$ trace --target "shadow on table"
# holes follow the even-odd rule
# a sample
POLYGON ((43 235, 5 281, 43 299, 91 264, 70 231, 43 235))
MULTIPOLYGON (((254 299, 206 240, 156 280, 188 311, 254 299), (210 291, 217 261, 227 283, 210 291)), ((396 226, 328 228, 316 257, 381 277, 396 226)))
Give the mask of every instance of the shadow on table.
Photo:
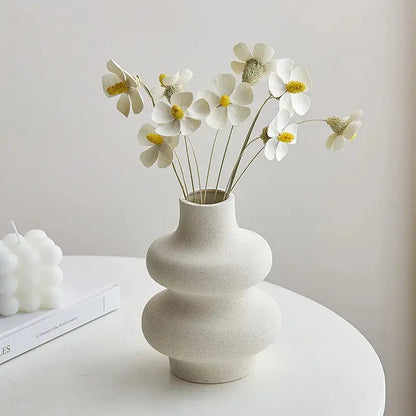
POLYGON ((184 392, 207 398, 213 393, 220 391, 227 391, 231 393, 241 388, 242 384, 250 385, 258 379, 267 382, 269 377, 276 371, 280 361, 279 357, 270 357, 276 353, 272 349, 268 349, 259 355, 254 373, 248 377, 231 383, 217 384, 199 384, 187 382, 178 378, 170 373, 168 359, 160 354, 149 350, 143 351, 134 355, 126 356, 112 356, 105 362, 89 363, 88 380, 89 384, 98 383, 103 391, 116 391, 119 400, 127 399, 133 397, 146 397, 151 396, 155 399, 159 398, 163 400, 170 399, 180 400, 184 399, 184 392))

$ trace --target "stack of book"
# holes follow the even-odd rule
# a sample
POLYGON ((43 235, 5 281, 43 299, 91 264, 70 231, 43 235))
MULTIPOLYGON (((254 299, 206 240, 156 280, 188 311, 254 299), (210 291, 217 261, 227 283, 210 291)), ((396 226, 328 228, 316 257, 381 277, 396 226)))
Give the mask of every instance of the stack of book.
POLYGON ((61 308, 48 310, 41 310, 31 313, 20 312, 15 315, 7 317, 0 317, 0 364, 5 362, 21 354, 77 328, 119 308, 120 302, 120 287, 114 284, 110 285, 102 285, 97 277, 87 275, 81 271, 69 270, 64 270, 64 276, 62 287, 66 295, 66 300, 61 308))

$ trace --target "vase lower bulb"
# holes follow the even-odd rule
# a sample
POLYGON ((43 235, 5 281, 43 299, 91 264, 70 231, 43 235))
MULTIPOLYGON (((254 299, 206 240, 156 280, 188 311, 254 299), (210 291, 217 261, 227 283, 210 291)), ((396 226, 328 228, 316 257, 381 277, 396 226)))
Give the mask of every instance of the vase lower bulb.
POLYGON ((239 293, 222 296, 200 296, 186 295, 166 290, 154 296, 148 303, 143 313, 142 322, 143 332, 148 342, 158 351, 169 357, 171 372, 179 378, 196 383, 223 383, 238 380, 250 374, 254 368, 255 355, 273 343, 279 331, 281 319, 278 304, 266 293, 254 286, 239 293))

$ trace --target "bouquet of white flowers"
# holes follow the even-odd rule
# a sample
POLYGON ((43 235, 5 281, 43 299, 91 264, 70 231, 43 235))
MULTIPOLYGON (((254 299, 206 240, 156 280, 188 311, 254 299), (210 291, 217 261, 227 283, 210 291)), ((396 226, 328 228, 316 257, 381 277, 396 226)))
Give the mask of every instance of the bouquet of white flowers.
POLYGON ((102 83, 105 94, 109 97, 118 96, 117 109, 127 117, 130 112, 130 107, 135 114, 142 112, 144 105, 140 91, 140 87, 148 94, 153 108, 151 118, 155 124, 145 123, 138 132, 138 142, 148 148, 141 154, 140 159, 147 168, 157 163, 160 168, 172 167, 185 199, 200 204, 206 203, 207 193, 212 161, 219 132, 230 125, 227 140, 216 177, 214 202, 227 199, 244 174, 261 152, 270 160, 280 161, 288 154, 289 146, 297 142, 298 126, 303 123, 318 121, 328 124, 333 132, 326 141, 326 148, 336 151, 342 148, 346 140, 353 140, 361 124, 360 118, 364 112, 359 109, 347 117, 332 116, 325 119, 302 120, 297 122, 290 121, 295 114, 304 116, 311 106, 311 98, 306 94, 310 89, 312 84, 308 70, 301 66, 295 66, 293 60, 286 58, 273 60, 275 53, 272 47, 261 43, 256 44, 252 51, 243 42, 234 46, 234 53, 238 60, 230 62, 233 72, 242 77, 238 84, 233 74, 221 74, 214 77, 212 90, 200 90, 194 98, 194 93, 184 91, 184 85, 194 76, 190 69, 185 69, 172 76, 159 74, 159 85, 150 89, 138 75, 131 75, 112 60, 107 62, 107 69, 111 72, 102 76, 102 83), (241 146, 223 192, 218 193, 223 168, 234 127, 248 119, 251 113, 250 105, 254 99, 253 87, 264 77, 268 77, 268 91, 263 102, 254 117, 241 146), (201 172, 191 137, 200 127, 203 121, 215 130, 204 185, 201 180, 201 172), (276 115, 267 126, 261 128, 255 133, 256 124, 264 106, 270 102, 278 102, 278 110, 276 115), (260 146, 244 167, 240 166, 244 155, 256 146, 260 146), (186 160, 186 169, 182 164, 178 149, 182 142, 186 160))

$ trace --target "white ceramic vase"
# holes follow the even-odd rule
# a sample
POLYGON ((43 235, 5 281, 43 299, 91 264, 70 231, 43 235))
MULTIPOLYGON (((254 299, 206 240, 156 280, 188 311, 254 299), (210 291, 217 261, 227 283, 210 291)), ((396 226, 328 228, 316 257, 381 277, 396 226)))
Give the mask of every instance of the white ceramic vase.
POLYGON ((147 303, 142 316, 142 328, 144 336, 152 347, 169 357, 171 372, 182 379, 199 383, 219 383, 232 381, 247 376, 252 370, 255 355, 274 342, 280 328, 280 310, 275 300, 255 285, 266 277, 272 265, 272 254, 268 243, 256 233, 239 227, 236 220, 234 195, 223 201, 223 193, 219 191, 216 199, 223 202, 213 203, 214 191, 208 191, 207 204, 201 205, 180 199, 180 220, 176 231, 155 241, 149 248, 146 259, 148 271, 153 279, 168 289, 157 294, 147 303))

